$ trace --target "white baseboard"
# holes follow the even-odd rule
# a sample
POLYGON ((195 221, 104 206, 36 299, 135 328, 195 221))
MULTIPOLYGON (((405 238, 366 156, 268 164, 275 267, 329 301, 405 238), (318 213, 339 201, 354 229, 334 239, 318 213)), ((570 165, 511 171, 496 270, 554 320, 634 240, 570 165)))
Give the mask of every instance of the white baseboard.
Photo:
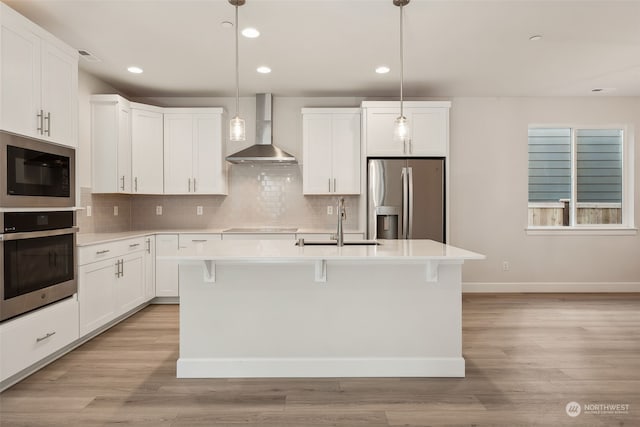
POLYGON ((177 362, 177 378, 269 378, 278 377, 282 378, 303 377, 465 377, 465 360, 461 357, 439 358, 424 357, 426 358, 243 358, 180 358, 177 362))
POLYGON ((510 283, 470 282, 466 282, 462 284, 462 293, 640 293, 640 282, 514 282, 510 283))

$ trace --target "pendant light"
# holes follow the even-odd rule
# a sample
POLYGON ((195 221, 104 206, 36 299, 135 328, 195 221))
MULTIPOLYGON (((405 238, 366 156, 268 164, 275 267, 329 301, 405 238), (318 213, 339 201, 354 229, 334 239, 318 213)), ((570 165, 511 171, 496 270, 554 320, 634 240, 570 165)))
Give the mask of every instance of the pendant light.
POLYGON ((245 4, 245 0, 228 0, 230 4, 235 5, 235 54, 236 100, 236 109, 235 116, 230 121, 230 132, 229 136, 230 140, 236 142, 241 141, 245 141, 246 137, 245 128, 245 121, 239 115, 239 69, 238 36, 238 7, 245 4))
POLYGON ((394 141, 405 144, 410 138, 410 130, 408 122, 404 115, 403 106, 403 65, 404 60, 403 49, 403 7, 407 5, 411 0, 393 0, 393 4, 399 7, 400 11, 400 114, 395 121, 394 130, 394 141))

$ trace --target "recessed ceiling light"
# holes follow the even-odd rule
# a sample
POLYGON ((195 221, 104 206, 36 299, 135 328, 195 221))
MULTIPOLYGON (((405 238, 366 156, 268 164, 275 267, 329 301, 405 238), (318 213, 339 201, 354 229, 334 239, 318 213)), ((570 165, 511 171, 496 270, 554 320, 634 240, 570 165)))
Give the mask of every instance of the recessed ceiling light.
POLYGON ((533 35, 529 37, 529 40, 532 41, 537 41, 542 39, 542 35, 533 35))
POLYGON ((257 68, 257 72, 263 74, 267 74, 271 72, 273 70, 267 66, 261 66, 257 68))
POLYGON ((229 21, 222 21, 220 24, 222 28, 233 28, 233 23, 229 21))
POLYGON ((255 38, 259 37, 260 33, 257 29, 248 27, 242 30, 242 35, 248 38, 255 38))
POLYGON ((126 69, 131 73, 135 74, 139 74, 143 73, 143 69, 139 67, 135 66, 131 66, 126 69))
POLYGON ((390 70, 390 68, 386 66, 378 66, 375 70, 376 73, 381 74, 385 74, 389 72, 390 70))

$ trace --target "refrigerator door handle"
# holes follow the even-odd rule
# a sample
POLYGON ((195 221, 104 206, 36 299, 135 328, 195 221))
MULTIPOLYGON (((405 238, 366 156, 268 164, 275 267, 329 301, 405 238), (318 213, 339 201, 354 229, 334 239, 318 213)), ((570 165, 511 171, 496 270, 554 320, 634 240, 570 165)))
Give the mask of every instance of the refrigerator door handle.
POLYGON ((414 203, 413 178, 412 167, 407 167, 408 173, 407 179, 408 183, 408 203, 407 201, 408 209, 408 227, 407 238, 412 238, 413 234, 413 225, 414 203))
POLYGON ((402 194, 402 207, 403 211, 402 218, 402 239, 408 239, 408 226, 409 218, 408 220, 409 208, 409 194, 408 177, 407 168, 403 166, 401 175, 402 179, 402 187, 403 185, 402 194))

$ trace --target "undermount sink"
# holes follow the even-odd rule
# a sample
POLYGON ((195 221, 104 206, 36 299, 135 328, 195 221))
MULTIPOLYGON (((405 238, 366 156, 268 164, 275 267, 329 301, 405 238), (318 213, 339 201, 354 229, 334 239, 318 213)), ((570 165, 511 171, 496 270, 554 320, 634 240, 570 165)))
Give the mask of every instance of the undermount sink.
MULTIPOLYGON (((337 240, 314 240, 298 239, 295 244, 297 246, 337 246, 337 240)), ((369 246, 380 245, 381 243, 375 240, 356 240, 354 241, 344 241, 344 246, 369 246)))

